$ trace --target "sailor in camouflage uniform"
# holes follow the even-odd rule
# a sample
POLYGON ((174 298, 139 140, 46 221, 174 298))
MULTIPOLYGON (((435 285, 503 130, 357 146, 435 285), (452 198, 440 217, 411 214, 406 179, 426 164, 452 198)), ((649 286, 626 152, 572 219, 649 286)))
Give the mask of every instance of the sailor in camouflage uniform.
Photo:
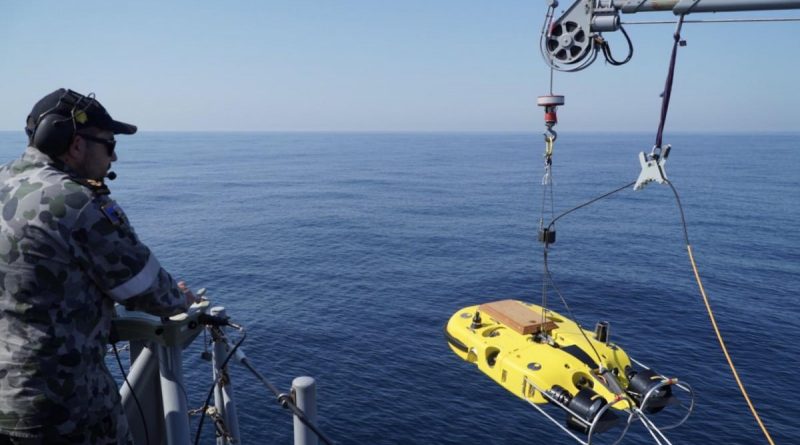
POLYGON ((120 403, 117 387, 104 362, 115 302, 162 317, 186 311, 187 298, 149 249, 140 241, 120 207, 111 198, 103 181, 112 162, 116 160, 114 134, 134 134, 137 127, 113 120, 92 95, 84 96, 63 88, 43 98, 34 106, 26 126, 30 144, 21 158, 0 168, 0 387, 0 443, 39 443, 112 444, 129 442, 127 424, 120 403))

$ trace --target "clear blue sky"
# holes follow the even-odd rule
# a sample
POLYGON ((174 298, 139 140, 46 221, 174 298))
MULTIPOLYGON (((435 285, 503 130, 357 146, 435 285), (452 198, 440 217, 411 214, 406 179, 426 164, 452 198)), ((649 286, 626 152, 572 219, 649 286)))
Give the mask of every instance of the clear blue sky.
MULTIPOLYGON (((34 101, 60 86, 86 93, 93 91, 115 117, 138 125, 141 130, 247 130, 422 131, 505 130, 541 131, 543 118, 534 101, 548 89, 548 71, 538 53, 538 34, 546 8, 544 0, 407 0, 393 2, 374 0, 155 1, 118 2, 8 1, 0 3, 0 87, 4 96, 0 112, 0 130, 19 130, 34 101)), ((669 130, 755 131, 800 130, 798 56, 799 23, 685 26, 684 35, 689 44, 680 53, 669 130)), ((600 62, 580 73, 556 73, 555 92, 566 95, 567 105, 560 110, 560 131, 655 131, 673 26, 628 26, 636 49, 633 61, 620 69, 600 62)), ((623 15, 623 20, 669 19, 669 13, 623 15)), ((626 49, 620 34, 608 36, 620 58, 626 49)), ((772 17, 800 16, 800 10, 759 14, 772 17)), ((755 13, 738 13, 737 17, 751 17, 755 13)))

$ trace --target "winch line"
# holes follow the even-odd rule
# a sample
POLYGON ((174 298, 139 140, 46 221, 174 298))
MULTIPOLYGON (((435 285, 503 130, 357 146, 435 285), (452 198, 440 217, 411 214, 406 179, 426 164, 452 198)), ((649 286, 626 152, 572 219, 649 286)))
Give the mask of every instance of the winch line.
POLYGON ((721 349, 726 359, 738 386, 752 414, 770 445, 775 445, 767 429, 763 423, 742 382, 731 358, 716 321, 700 276, 693 254, 692 248, 689 241, 687 225, 685 220, 684 211, 677 191, 671 181, 666 181, 672 190, 676 200, 680 213, 682 226, 688 255, 698 287, 704 302, 707 312, 721 349))
MULTIPOLYGON (((544 221, 547 204, 547 196, 549 190, 550 194, 550 216, 554 216, 554 189, 550 178, 547 182, 544 178, 542 181, 542 202, 539 224, 541 228, 544 221)), ((542 26, 540 38, 540 45, 546 35, 549 35, 552 30, 552 24, 557 2, 551 2, 548 8, 544 22, 542 26)), ((549 94, 553 97, 554 72, 555 70, 553 65, 552 54, 548 53, 549 81, 549 94)), ((545 318, 547 307, 547 282, 543 280, 542 284, 541 315, 543 321, 545 318)), ((553 139, 546 139, 547 146, 545 156, 552 152, 553 139)), ((547 274, 546 263, 545 259, 544 273, 547 274)), ((545 170, 545 175, 551 173, 545 170)), ((546 245, 545 247, 545 257, 546 255, 546 245)))

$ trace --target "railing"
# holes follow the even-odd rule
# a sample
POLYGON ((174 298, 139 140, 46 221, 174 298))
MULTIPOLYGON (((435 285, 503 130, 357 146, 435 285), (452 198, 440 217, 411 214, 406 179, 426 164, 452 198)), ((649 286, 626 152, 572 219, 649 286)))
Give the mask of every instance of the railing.
MULTIPOLYGON (((244 329, 228 320, 224 306, 211 307, 210 302, 205 299, 194 305, 185 313, 164 319, 140 312, 127 311, 122 306, 117 306, 117 315, 113 322, 113 342, 126 341, 130 343, 131 366, 124 380, 120 388, 120 393, 134 443, 138 445, 173 445, 199 442, 200 430, 207 417, 212 421, 217 434, 216 445, 242 444, 234 393, 228 362, 234 358, 252 372, 275 393, 280 404, 294 413, 294 445, 318 445, 320 437, 324 443, 332 443, 316 427, 316 385, 313 377, 299 377, 294 379, 291 394, 280 394, 249 362, 240 347, 245 335, 244 329), (212 374, 214 384, 203 407, 192 412, 202 415, 196 434, 192 436, 189 419, 190 412, 185 391, 183 371, 183 352, 205 329, 209 330, 214 344, 211 352, 212 374), (241 334, 236 344, 229 342, 226 328, 233 328, 241 334)), ((201 297, 206 293, 202 290, 198 292, 201 297)))

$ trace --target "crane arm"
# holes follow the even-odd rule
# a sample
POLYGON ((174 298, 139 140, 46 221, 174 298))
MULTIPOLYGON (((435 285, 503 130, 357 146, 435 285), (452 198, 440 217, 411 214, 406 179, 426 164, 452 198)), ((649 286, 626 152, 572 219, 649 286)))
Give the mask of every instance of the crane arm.
POLYGON ((763 11, 770 10, 800 9, 800 1, 794 0, 612 0, 613 7, 623 13, 631 13, 661 11, 672 11, 676 16, 690 13, 713 12, 763 11))
MULTIPOLYGON (((597 43, 602 42, 601 33, 617 31, 621 28, 620 15, 647 12, 671 12, 676 15, 684 15, 698 13, 781 10, 800 9, 800 0, 574 0, 562 15, 554 20, 542 35, 541 50, 546 59, 554 68, 564 71, 575 71, 585 68, 594 61, 598 49, 597 43)), ((549 0, 549 6, 552 12, 558 5, 558 0, 549 0)))

